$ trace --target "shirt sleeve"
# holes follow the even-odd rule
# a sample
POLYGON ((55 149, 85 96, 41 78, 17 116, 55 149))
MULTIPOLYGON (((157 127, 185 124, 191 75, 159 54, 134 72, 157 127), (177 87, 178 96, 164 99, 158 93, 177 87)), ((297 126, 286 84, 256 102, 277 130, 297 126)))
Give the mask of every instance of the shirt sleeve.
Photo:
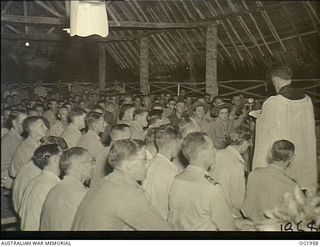
POLYGON ((211 208, 211 217, 213 221, 218 227, 219 231, 232 231, 236 229, 234 220, 232 216, 232 214, 228 205, 224 197, 222 187, 219 185, 215 185, 212 193, 211 208))
POLYGON ((167 221, 164 220, 156 209, 152 207, 151 203, 150 203, 142 190, 141 191, 137 190, 138 191, 132 191, 128 192, 125 198, 122 202, 117 212, 118 216, 129 226, 136 230, 172 230, 172 228, 167 221))

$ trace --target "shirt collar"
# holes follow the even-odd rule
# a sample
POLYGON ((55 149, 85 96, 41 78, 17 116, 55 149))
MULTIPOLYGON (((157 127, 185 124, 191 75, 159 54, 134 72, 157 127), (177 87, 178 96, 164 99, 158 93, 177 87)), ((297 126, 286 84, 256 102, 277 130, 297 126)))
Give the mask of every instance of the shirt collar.
POLYGON ((60 178, 54 173, 48 170, 44 169, 42 170, 42 174, 43 174, 52 178, 58 181, 60 181, 60 178))
POLYGON ((208 171, 207 171, 201 167, 193 165, 188 165, 185 169, 186 171, 190 171, 200 173, 202 175, 209 175, 208 171))
POLYGON ((90 130, 89 130, 88 129, 87 134, 93 135, 96 139, 100 140, 99 134, 98 136, 94 131, 90 130))
POLYGON ((161 153, 157 153, 155 156, 155 158, 159 157, 161 159, 166 161, 164 163, 168 164, 170 167, 178 171, 178 167, 172 163, 169 159, 162 154, 161 153))
POLYGON ((63 181, 65 181, 74 185, 81 187, 86 188, 82 183, 73 177, 69 175, 66 175, 63 177, 63 181))
POLYGON ((235 157, 240 161, 243 163, 244 163, 244 160, 242 156, 235 148, 230 145, 226 148, 226 149, 230 151, 234 156, 235 157))
POLYGON ((73 123, 70 123, 69 127, 72 128, 74 128, 77 132, 81 133, 81 131, 77 128, 76 127, 73 123))

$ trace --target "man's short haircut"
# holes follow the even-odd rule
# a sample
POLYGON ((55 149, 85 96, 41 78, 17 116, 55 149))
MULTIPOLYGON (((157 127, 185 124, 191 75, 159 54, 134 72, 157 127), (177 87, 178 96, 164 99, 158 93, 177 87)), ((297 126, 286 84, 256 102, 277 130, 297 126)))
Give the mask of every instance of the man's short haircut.
POLYGON ((145 143, 141 140, 137 140, 128 139, 124 140, 121 140, 115 141, 110 150, 110 151, 108 159, 109 164, 114 168, 122 164, 124 162, 122 161, 127 161, 131 159, 140 151, 145 147, 145 143))
POLYGON ((72 148, 65 150, 62 155, 60 159, 60 168, 62 173, 65 175, 70 166, 71 162, 70 162, 73 157, 76 156, 81 156, 88 152, 88 150, 84 148, 80 147, 72 147, 72 148))
POLYGON ((290 80, 292 77, 292 73, 291 69, 287 66, 279 66, 275 68, 270 71, 270 74, 271 78, 276 76, 286 80, 290 80))
POLYGON ((7 125, 8 129, 11 129, 13 126, 13 121, 18 119, 19 115, 24 114, 28 114, 24 111, 20 111, 22 110, 18 111, 11 111, 7 121, 7 125))
POLYGON ((59 102, 55 99, 51 98, 50 100, 49 98, 48 105, 51 105, 53 101, 54 102, 58 103, 59 102))
POLYGON ((203 149, 204 146, 208 144, 208 140, 204 137, 207 137, 208 139, 208 135, 202 132, 193 132, 191 133, 190 133, 183 139, 182 144, 182 152, 183 154, 187 159, 189 161, 193 158, 198 156, 199 152, 199 150, 203 149))
POLYGON ((32 160, 35 165, 42 170, 48 165, 48 162, 51 156, 58 154, 61 150, 57 144, 46 144, 48 145, 43 145, 39 147, 35 150, 33 155, 32 160))
POLYGON ((126 111, 132 108, 134 108, 134 105, 132 104, 127 104, 123 105, 119 114, 119 119, 122 120, 122 118, 123 118, 126 111))
POLYGON ((156 123, 156 121, 162 119, 163 117, 163 111, 159 109, 154 109, 150 111, 147 116, 147 120, 149 125, 156 123))
POLYGON ((40 140, 41 145, 53 144, 57 144, 60 148, 61 150, 65 150, 68 149, 68 146, 65 140, 63 139, 65 138, 54 136, 44 136, 46 137, 42 137, 40 140))
POLYGON ((111 130, 111 132, 122 131, 123 131, 127 128, 130 128, 130 126, 126 124, 116 124, 116 126, 115 124, 111 130))
POLYGON ((143 115, 141 114, 148 113, 148 111, 147 110, 137 109, 136 109, 133 114, 133 118, 136 119, 136 116, 143 115))
POLYGON ((181 136, 177 129, 169 125, 165 125, 167 126, 162 126, 158 128, 158 129, 155 133, 155 142, 158 149, 162 148, 169 144, 171 141, 176 140, 181 138, 181 136))
POLYGON ((73 118, 77 116, 81 116, 86 114, 86 113, 83 109, 79 108, 74 108, 76 109, 72 109, 69 113, 69 119, 71 123, 73 119, 73 118))
POLYGON ((38 116, 32 116, 28 117, 24 120, 22 124, 24 131, 25 131, 29 134, 30 133, 30 129, 31 125, 35 123, 36 121, 41 120, 46 124, 46 122, 48 122, 45 118, 38 116))
POLYGON ((230 145, 240 145, 243 141, 247 140, 248 141, 250 140, 252 135, 252 131, 248 127, 244 126, 240 126, 231 131, 230 136, 230 141, 229 139, 230 145))
POLYGON ((85 120, 88 126, 89 127, 93 127, 94 125, 97 121, 99 119, 104 116, 102 115, 104 114, 94 111, 90 111, 86 116, 85 120))
POLYGON ((291 158, 295 151, 295 147, 293 143, 287 140, 279 140, 273 143, 275 144, 272 145, 271 154, 271 162, 274 161, 282 161, 286 162, 287 161, 291 158))

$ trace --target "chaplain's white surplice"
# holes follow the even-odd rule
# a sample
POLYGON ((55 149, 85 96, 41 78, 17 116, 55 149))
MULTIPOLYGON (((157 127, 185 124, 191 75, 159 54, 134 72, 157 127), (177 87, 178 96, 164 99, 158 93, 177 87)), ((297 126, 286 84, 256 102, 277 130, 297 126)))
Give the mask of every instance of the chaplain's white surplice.
POLYGON ((278 140, 285 139, 291 142, 295 145, 295 158, 288 170, 287 173, 299 183, 302 188, 308 188, 314 191, 317 185, 316 143, 315 126, 315 120, 312 102, 310 97, 306 95, 305 97, 299 100, 291 100, 286 98, 281 95, 277 95, 267 99, 263 105, 261 114, 257 120, 256 129, 256 133, 255 148, 253 162, 253 169, 267 166, 268 160, 273 142, 278 140))

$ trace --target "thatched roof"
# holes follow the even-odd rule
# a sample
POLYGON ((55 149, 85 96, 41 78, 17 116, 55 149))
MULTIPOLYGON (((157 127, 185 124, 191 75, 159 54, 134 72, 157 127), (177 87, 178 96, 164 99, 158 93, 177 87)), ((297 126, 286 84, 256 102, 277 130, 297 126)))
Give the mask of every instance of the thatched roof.
POLYGON ((150 70, 160 72, 173 70, 191 63, 198 64, 205 64, 206 40, 206 27, 214 22, 218 25, 218 63, 236 68, 245 66, 253 68, 262 64, 267 66, 281 62, 292 64, 310 63, 310 61, 319 62, 319 26, 320 22, 319 11, 319 4, 314 1, 289 1, 285 2, 273 1, 217 0, 155 0, 151 1, 139 0, 115 1, 106 1, 106 4, 110 27, 110 35, 106 38, 70 38, 62 29, 68 26, 67 11, 65 1, 1 1, 2 40, 22 39, 52 41, 56 42, 70 40, 79 41, 105 42, 107 50, 121 69, 139 69, 139 57, 140 37, 149 36, 150 52, 150 70))

